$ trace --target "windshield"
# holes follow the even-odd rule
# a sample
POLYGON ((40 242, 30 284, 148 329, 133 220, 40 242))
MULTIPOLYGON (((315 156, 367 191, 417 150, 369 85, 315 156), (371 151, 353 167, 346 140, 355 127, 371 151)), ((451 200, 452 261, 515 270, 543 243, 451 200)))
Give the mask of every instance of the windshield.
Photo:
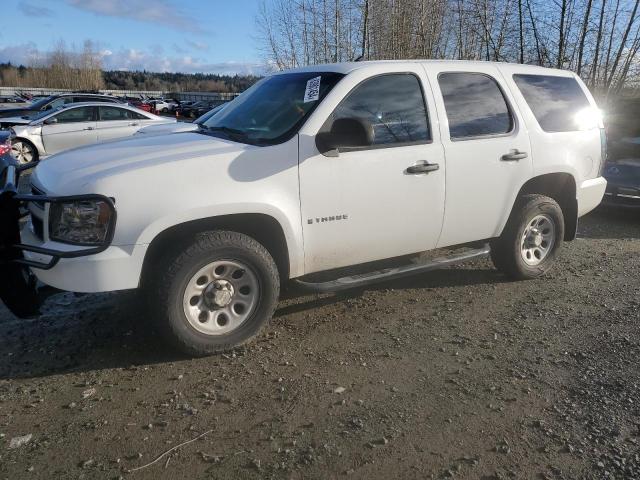
POLYGON ((31 113, 24 116, 21 118, 29 119, 33 121, 38 120, 42 118, 50 115, 53 113, 63 109, 63 108, 64 107, 60 106, 59 107, 42 111, 36 112, 31 113))
POLYGON ((225 137, 235 141, 258 145, 270 145, 280 143, 291 137, 301 126, 315 108, 344 75, 332 72, 305 72, 275 75, 262 80, 231 102, 223 109, 206 121, 201 127, 208 133, 225 137))
POLYGON ((51 101, 54 97, 47 97, 33 103, 28 107, 31 109, 36 109, 38 110, 44 107, 47 103, 51 101))

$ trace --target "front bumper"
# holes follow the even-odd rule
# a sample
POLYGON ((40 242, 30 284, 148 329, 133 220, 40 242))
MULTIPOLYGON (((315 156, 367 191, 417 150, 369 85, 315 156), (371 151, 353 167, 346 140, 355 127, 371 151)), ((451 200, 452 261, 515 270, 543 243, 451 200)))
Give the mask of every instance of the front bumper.
MULTIPOLYGON (((110 246, 115 226, 115 206, 110 198, 100 195, 89 195, 52 197, 44 195, 22 194, 18 192, 18 184, 21 173, 36 166, 37 162, 19 166, 12 160, 0 159, 0 217, 0 300, 15 314, 20 317, 30 317, 39 314, 39 307, 42 300, 32 270, 39 272, 37 276, 45 283, 62 289, 69 281, 63 278, 64 272, 56 268, 55 273, 51 270, 62 260, 67 261, 90 257, 106 251, 110 246), (106 240, 100 245, 90 247, 61 244, 49 244, 45 240, 46 235, 41 227, 38 232, 42 237, 38 238, 30 221, 20 232, 23 218, 28 216, 33 205, 38 205, 43 212, 47 212, 50 205, 59 202, 83 201, 81 200, 98 200, 106 202, 112 209, 112 220, 106 240), (58 278, 60 282, 45 281, 45 277, 50 280, 58 278)), ((81 289, 77 291, 88 291, 81 289)))
MULTIPOLYGON (((32 272, 42 283, 61 290, 90 293, 132 289, 138 287, 142 266, 148 245, 131 245, 129 246, 110 246, 102 251, 97 253, 70 258, 61 258, 54 267, 47 269, 33 268, 32 272)), ((30 225, 26 224, 23 228, 21 234, 23 244, 57 250, 69 247, 65 245, 53 242, 42 242, 33 232, 30 225)), ((39 263, 45 263, 50 259, 48 255, 25 250, 24 254, 25 260, 39 263)))

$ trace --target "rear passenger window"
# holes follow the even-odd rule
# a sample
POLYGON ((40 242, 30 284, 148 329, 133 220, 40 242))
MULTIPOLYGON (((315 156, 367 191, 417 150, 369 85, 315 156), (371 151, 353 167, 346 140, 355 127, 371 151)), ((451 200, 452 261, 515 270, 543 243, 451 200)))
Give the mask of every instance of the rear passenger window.
POLYGON ((481 136, 507 134, 513 129, 513 120, 508 106, 502 92, 494 79, 487 75, 479 73, 452 72, 439 74, 438 80, 443 97, 449 124, 450 135, 451 139, 462 139, 481 136))
POLYGON ((100 121, 128 120, 134 118, 133 113, 127 109, 114 107, 101 106, 99 107, 100 115, 100 121))
POLYGON ((533 113, 541 128, 547 132, 565 132, 583 130, 584 122, 581 116, 584 112, 588 112, 591 106, 582 89, 574 78, 540 75, 518 74, 513 76, 515 82, 533 113))
POLYGON ((336 109, 333 114, 333 119, 348 118, 362 118, 367 120, 373 125, 374 133, 374 145, 396 146, 402 144, 428 142, 430 138, 426 108, 422 91, 418 78, 411 74, 390 74, 374 77, 365 81, 355 88, 336 109))

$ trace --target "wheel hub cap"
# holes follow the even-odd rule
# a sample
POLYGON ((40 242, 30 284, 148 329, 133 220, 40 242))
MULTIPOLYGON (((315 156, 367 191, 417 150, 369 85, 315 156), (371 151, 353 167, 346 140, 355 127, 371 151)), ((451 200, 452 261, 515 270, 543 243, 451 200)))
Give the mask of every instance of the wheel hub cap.
POLYGON ((235 292, 233 285, 229 282, 225 280, 215 280, 206 287, 204 291, 204 298, 207 305, 211 308, 223 308, 229 305, 233 299, 235 292))
POLYGON ((239 327, 253 314, 259 303, 261 289, 258 277, 251 267, 237 260, 219 260, 210 263, 198 270, 188 281, 183 296, 183 309, 187 321, 195 330, 208 335, 221 335, 229 333, 239 327))
POLYGON ((527 237, 526 242, 530 249, 531 248, 540 247, 543 242, 543 236, 540 230, 536 228, 532 228, 527 237))
POLYGON ((523 260, 527 265, 534 266, 539 265, 549 254, 552 251, 555 244, 555 237, 556 227, 553 219, 549 215, 542 214, 536 216, 529 221, 522 234, 521 249, 521 255, 523 260))

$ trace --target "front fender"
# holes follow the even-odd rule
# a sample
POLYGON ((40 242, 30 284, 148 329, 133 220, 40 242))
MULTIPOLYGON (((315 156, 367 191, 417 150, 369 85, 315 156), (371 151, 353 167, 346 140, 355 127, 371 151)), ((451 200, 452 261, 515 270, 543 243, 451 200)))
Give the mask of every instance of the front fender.
POLYGON ((137 244, 150 244, 159 235, 170 228, 193 221, 208 219, 230 215, 247 214, 261 214, 272 218, 281 226, 286 241, 289 260, 290 276, 294 278, 304 274, 304 262, 302 233, 299 213, 293 208, 286 212, 270 204, 254 203, 235 203, 230 204, 201 207, 175 213, 159 218, 145 228, 140 235, 137 244))

